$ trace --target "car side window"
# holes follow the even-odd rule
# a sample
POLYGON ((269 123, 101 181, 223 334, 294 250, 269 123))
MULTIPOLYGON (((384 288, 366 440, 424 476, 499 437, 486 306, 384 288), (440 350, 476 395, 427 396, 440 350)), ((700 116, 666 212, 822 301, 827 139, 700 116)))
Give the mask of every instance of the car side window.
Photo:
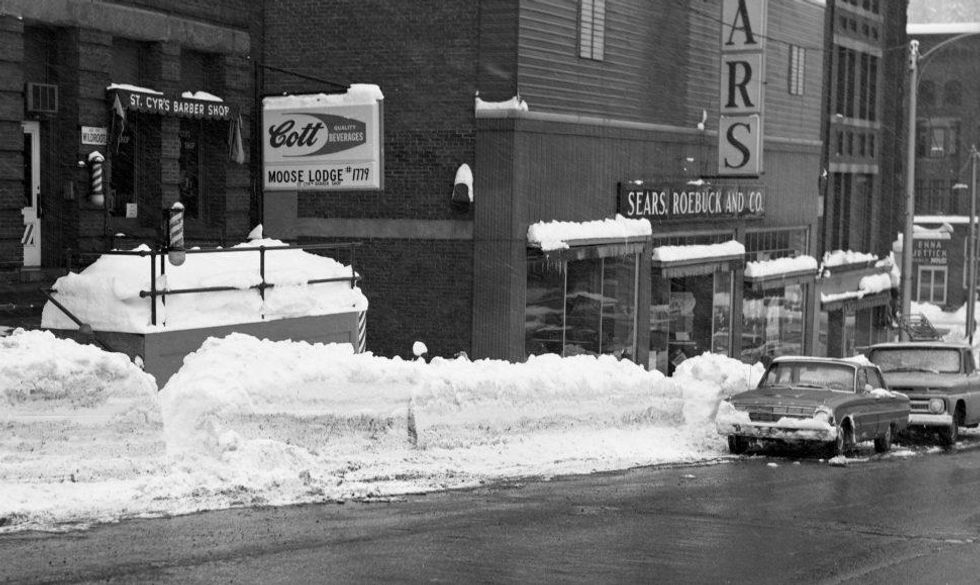
POLYGON ((869 382, 873 388, 886 388, 885 383, 879 371, 873 368, 868 368, 868 374, 869 382))
POLYGON ((857 374, 857 391, 860 392, 864 391, 865 387, 869 382, 868 376, 867 369, 862 367, 859 370, 857 374))

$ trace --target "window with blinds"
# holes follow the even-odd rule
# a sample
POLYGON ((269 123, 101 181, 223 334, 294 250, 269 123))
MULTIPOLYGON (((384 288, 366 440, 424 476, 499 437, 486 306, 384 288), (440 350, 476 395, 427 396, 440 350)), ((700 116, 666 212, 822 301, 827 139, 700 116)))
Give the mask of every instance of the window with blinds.
POLYGON ((804 48, 799 46, 790 45, 788 87, 790 95, 803 95, 805 86, 804 82, 805 78, 805 64, 806 52, 804 48))
POLYGON ((579 39, 579 56, 582 58, 602 61, 604 57, 605 0, 580 0, 579 39))

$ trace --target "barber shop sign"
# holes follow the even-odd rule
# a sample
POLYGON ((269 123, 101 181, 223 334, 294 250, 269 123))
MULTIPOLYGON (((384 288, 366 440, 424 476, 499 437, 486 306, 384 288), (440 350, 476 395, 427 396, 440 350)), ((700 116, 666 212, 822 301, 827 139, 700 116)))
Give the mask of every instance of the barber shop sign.
POLYGON ((718 137, 718 174, 724 176, 757 176, 762 172, 764 79, 767 0, 722 0, 720 115, 718 137))

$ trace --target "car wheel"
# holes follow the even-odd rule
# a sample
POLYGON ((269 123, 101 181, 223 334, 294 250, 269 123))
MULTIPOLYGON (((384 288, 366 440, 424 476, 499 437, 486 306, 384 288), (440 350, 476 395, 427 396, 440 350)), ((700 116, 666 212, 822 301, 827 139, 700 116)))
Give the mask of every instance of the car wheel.
POLYGON ((882 453, 890 450, 892 443, 892 427, 889 425, 882 436, 875 438, 874 443, 875 452, 882 453))
POLYGON ((837 429, 837 437, 835 441, 830 444, 829 457, 846 456, 853 451, 855 443, 852 429, 850 424, 841 424, 837 429))
POLYGON ((939 435, 940 443, 945 447, 952 448, 958 439, 958 423, 960 419, 959 412, 958 410, 950 426, 940 430, 939 435))
POLYGON ((733 435, 729 435, 728 438, 728 446, 731 453, 737 455, 744 453, 748 448, 749 442, 747 438, 733 435))

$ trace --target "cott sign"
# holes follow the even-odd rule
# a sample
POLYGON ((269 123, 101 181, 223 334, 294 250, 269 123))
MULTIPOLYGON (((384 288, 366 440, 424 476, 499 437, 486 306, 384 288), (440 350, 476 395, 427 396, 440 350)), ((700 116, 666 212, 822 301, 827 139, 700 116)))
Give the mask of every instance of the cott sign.
POLYGON ((264 190, 271 191, 380 189, 383 185, 381 118, 382 95, 376 86, 354 86, 345 94, 271 97, 263 100, 263 170, 264 190))
POLYGON ((721 79, 718 174, 724 176, 758 176, 762 171, 763 137, 764 57, 766 33, 766 0, 722 0, 721 79))

